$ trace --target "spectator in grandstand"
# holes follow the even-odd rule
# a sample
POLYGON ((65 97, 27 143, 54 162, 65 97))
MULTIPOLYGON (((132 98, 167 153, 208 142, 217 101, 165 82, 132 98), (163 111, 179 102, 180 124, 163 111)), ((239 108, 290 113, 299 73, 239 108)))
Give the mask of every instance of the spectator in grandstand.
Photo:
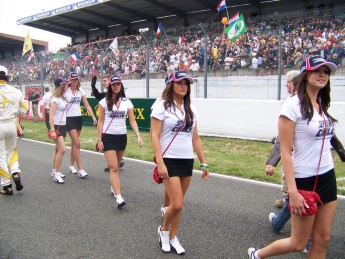
POLYGON ((198 114, 190 99, 191 85, 194 81, 183 71, 178 71, 169 75, 167 79, 167 85, 162 94, 161 98, 152 106, 151 119, 151 140, 158 168, 158 174, 162 178, 165 189, 169 197, 170 202, 165 212, 162 226, 158 226, 158 233, 160 246, 163 252, 168 252, 172 249, 178 254, 184 254, 185 250, 181 245, 176 235, 184 202, 184 197, 190 183, 193 170, 194 156, 193 151, 193 147, 201 163, 201 168, 203 171, 202 179, 207 179, 209 174, 203 150, 201 141, 198 134, 197 125, 198 114))
POLYGON ((32 105, 32 110, 34 118, 34 122, 38 122, 39 121, 38 108, 38 104, 40 97, 39 93, 37 93, 36 88, 32 88, 32 92, 30 96, 28 98, 29 102, 30 100, 32 105))
POLYGON ((11 181, 11 177, 13 180, 17 191, 20 191, 24 188, 20 177, 21 171, 19 167, 17 148, 17 128, 16 123, 18 115, 25 115, 28 109, 22 95, 21 91, 7 84, 9 77, 9 73, 6 67, 0 65, 0 87, 1 91, 0 100, 0 143, 1 147, 0 152, 0 162, 1 174, 0 174, 2 190, 1 189, 0 194, 7 195, 12 195, 13 193, 11 181))
POLYGON ((201 71, 200 70, 200 68, 199 63, 197 63, 193 58, 192 63, 190 66, 189 70, 193 72, 201 71))
POLYGON ((83 168, 81 161, 80 148, 80 136, 82 128, 82 124, 81 105, 81 101, 83 101, 84 106, 92 118, 95 126, 97 121, 95 116, 87 100, 85 91, 80 87, 80 83, 78 75, 74 72, 71 72, 69 77, 71 84, 64 94, 64 97, 68 103, 66 111, 66 129, 71 139, 71 152, 70 161, 69 172, 73 174, 77 174, 81 178, 86 178, 88 175, 83 168), (78 171, 75 169, 74 164, 77 163, 78 171))
MULTIPOLYGON (((101 100, 106 97, 106 92, 104 92, 100 93, 96 87, 97 77, 98 76, 93 76, 92 79, 91 83, 92 91, 96 99, 101 100)), ((105 89, 108 90, 109 84, 109 76, 110 75, 106 74, 102 76, 102 84, 105 89)), ((121 168, 124 166, 124 162, 122 158, 119 165, 119 168, 121 168)), ((106 172, 110 172, 110 171, 109 167, 108 167, 103 170, 106 172)))
POLYGON ((49 92, 49 87, 45 87, 45 93, 43 97, 42 98, 43 103, 44 107, 44 114, 46 126, 49 131, 50 128, 49 118, 50 106, 50 99, 52 95, 50 91, 49 92))
POLYGON ((62 160, 66 150, 65 146, 66 130, 66 112, 67 102, 64 95, 68 87, 69 82, 65 81, 63 78, 57 77, 54 82, 55 89, 51 97, 50 104, 50 115, 49 128, 51 136, 55 143, 55 147, 53 157, 53 168, 51 174, 55 182, 59 184, 63 184, 65 175, 61 173, 61 168, 62 160))
POLYGON ((106 93, 106 97, 99 102, 99 121, 97 129, 98 135, 98 145, 100 150, 103 151, 109 167, 110 169, 110 179, 111 189, 117 203, 118 208, 122 208, 126 203, 121 194, 121 190, 119 174, 119 161, 121 161, 127 145, 127 139, 126 116, 128 116, 131 127, 135 133, 140 148, 144 144, 140 136, 137 123, 134 116, 133 105, 131 101, 126 97, 124 87, 121 78, 118 76, 114 75, 110 77, 110 86, 106 93))
POLYGON ((297 94, 284 102, 280 115, 278 125, 281 144, 281 155, 289 191, 289 199, 291 210, 291 237, 274 242, 266 247, 259 249, 251 247, 247 250, 250 259, 271 257, 297 251, 303 251, 311 234, 313 239, 308 255, 309 258, 325 258, 327 246, 330 239, 331 227, 336 211, 337 190, 330 141, 336 120, 327 112, 330 104, 330 74, 337 70, 337 66, 321 57, 307 57, 305 62, 301 67, 301 72, 297 94), (308 206, 303 197, 299 194, 298 189, 307 190, 313 190, 317 178, 316 191, 323 204, 319 205, 316 214, 311 216, 302 216, 308 206), (307 135, 300 132, 311 132, 307 135))

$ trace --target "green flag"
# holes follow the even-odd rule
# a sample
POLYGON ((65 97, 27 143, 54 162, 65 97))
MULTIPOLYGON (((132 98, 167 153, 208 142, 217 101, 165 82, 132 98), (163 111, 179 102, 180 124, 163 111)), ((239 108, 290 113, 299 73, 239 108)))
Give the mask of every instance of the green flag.
POLYGON ((224 29, 224 31, 231 42, 233 42, 242 35, 247 32, 247 31, 243 15, 241 14, 238 19, 238 20, 228 27, 224 29))

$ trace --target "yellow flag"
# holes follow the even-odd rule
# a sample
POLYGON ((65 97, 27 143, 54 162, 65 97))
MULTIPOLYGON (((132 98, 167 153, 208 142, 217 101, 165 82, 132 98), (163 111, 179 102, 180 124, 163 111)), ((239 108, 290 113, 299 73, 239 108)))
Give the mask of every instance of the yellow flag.
POLYGON ((23 49, 23 51, 22 56, 23 56, 33 49, 31 38, 28 30, 27 33, 24 44, 23 49))

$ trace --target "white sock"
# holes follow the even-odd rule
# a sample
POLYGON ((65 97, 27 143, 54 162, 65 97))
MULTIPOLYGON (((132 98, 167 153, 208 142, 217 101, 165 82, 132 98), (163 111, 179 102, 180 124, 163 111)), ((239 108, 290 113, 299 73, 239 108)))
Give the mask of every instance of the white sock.
POLYGON ((120 193, 119 195, 116 195, 116 198, 118 198, 122 197, 120 193))
POLYGON ((256 251, 255 251, 254 255, 256 259, 260 259, 260 258, 257 254, 259 250, 259 249, 256 251))

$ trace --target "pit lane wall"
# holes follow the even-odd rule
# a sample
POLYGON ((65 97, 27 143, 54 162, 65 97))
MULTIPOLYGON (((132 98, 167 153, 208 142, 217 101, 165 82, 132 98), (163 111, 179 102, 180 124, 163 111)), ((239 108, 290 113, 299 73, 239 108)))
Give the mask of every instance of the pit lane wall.
MULTIPOLYGON (((277 133, 277 121, 282 101, 268 100, 238 99, 198 99, 192 99, 192 102, 196 107, 200 115, 198 126, 199 133, 202 135, 226 137, 270 141, 277 133)), ((141 130, 149 130, 150 126, 150 107, 156 99, 150 98, 130 98, 134 105, 134 112, 138 125, 141 130)), ((331 102, 330 112, 338 121, 336 128, 336 133, 341 142, 345 145, 345 102, 331 102)), ((84 106, 81 109, 84 123, 92 126, 92 120, 84 106)), ((87 98, 90 105, 93 109, 95 114, 98 116, 98 100, 94 98, 87 98)), ((39 116, 43 120, 43 103, 40 99, 39 106, 39 116)), ((30 108, 28 116, 22 116, 32 120, 32 111, 30 108)), ((32 104, 28 100, 28 107, 32 104)))

